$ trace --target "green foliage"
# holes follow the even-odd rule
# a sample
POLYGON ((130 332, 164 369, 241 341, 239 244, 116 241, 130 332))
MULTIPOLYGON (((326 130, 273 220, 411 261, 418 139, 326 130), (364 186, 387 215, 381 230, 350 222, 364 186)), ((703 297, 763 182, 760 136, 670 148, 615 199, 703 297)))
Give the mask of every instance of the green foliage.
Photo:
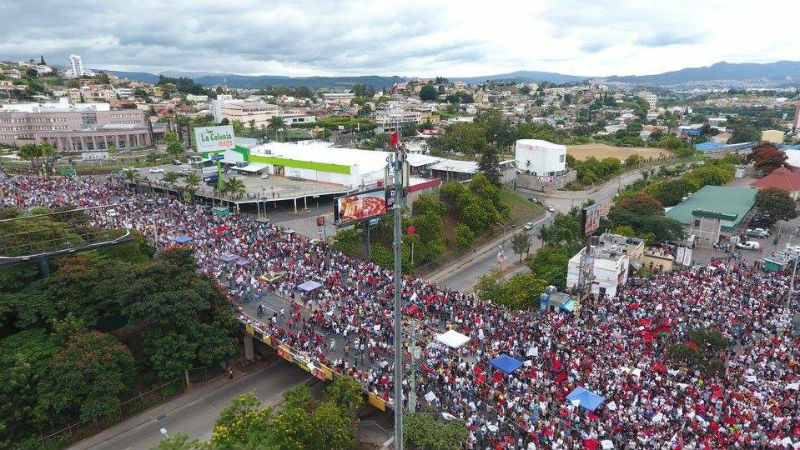
POLYGON ((164 136, 163 142, 166 146, 166 150, 170 155, 176 156, 184 152, 184 147, 178 138, 177 133, 167 131, 164 136))
POLYGON ((758 210, 767 214, 778 220, 790 220, 797 217, 796 205, 795 201, 791 198, 788 192, 777 188, 767 188, 759 191, 755 197, 755 205, 758 210))
POLYGON ((495 145, 490 145, 485 148, 481 155, 479 162, 479 170, 490 182, 496 186, 500 186, 499 156, 495 145))
POLYGON ((259 409, 260 402, 254 393, 250 392, 233 399, 230 405, 223 409, 215 423, 211 438, 206 447, 212 449, 230 449, 234 450, 259 449, 278 449, 276 431, 272 412, 270 408, 259 409))
POLYGON ((420 92, 420 96, 421 100, 426 101, 435 101, 438 96, 438 92, 433 84, 427 84, 421 88, 420 92))
POLYGON ((167 438, 161 440, 158 446, 154 447, 154 450, 194 450, 204 448, 204 445, 199 440, 190 438, 188 434, 179 432, 167 438))
POLYGON ((547 285, 551 285, 555 286, 561 291, 566 290, 566 280, 568 263, 571 256, 565 248, 554 248, 547 245, 540 248, 532 258, 527 263, 528 267, 535 276, 547 282, 547 285))
POLYGON ((121 395, 128 392, 132 384, 134 373, 134 360, 127 348, 116 340, 113 336, 94 331, 71 335, 63 349, 56 353, 51 360, 50 367, 52 375, 41 381, 43 393, 39 399, 45 410, 58 414, 79 413, 80 420, 86 420, 103 417, 109 417, 116 414, 121 395))
POLYGON ((665 206, 675 206, 687 195, 694 189, 694 184, 685 179, 678 179, 668 180, 661 182, 651 183, 645 188, 645 192, 651 195, 665 206))
POLYGON ((646 216, 657 215, 664 215, 663 205, 655 198, 643 192, 639 192, 629 197, 623 199, 617 202, 616 206, 623 209, 626 209, 634 213, 646 216))
POLYGON ((468 431, 464 422, 456 420, 444 423, 437 421, 435 417, 428 413, 412 413, 404 416, 404 445, 414 448, 425 450, 460 450, 464 445, 468 436, 468 431))
POLYGON ((475 287, 475 291, 480 298, 491 301, 496 304, 504 306, 511 309, 529 309, 538 307, 538 298, 547 286, 547 281, 538 278, 532 274, 518 274, 514 276, 506 282, 502 282, 502 272, 495 270, 481 277, 475 287))
POLYGON ((338 231, 334 236, 334 241, 332 248, 350 256, 360 255, 363 244, 363 240, 362 233, 355 227, 350 228, 345 228, 338 231))
POLYGON ((621 173, 622 164, 618 158, 605 158, 601 161, 593 157, 590 157, 585 160, 579 161, 573 159, 572 165, 577 171, 579 181, 585 184, 593 184, 606 181, 621 173))
POLYGON ((179 77, 177 78, 160 75, 156 84, 163 87, 173 87, 173 85, 178 92, 184 94, 207 95, 209 92, 201 85, 188 77, 179 77))
POLYGON ((574 208, 567 214, 557 213, 550 225, 543 226, 540 231, 540 235, 544 244, 553 248, 563 248, 573 254, 583 247, 585 238, 583 234, 581 222, 581 213, 578 208, 574 208))
POLYGON ((519 256, 521 262, 524 254, 525 255, 529 252, 531 243, 530 235, 524 230, 514 234, 511 241, 513 251, 519 256))
POLYGON ((687 362, 693 366, 706 376, 724 376, 725 372, 724 366, 724 362, 721 357, 728 344, 728 340, 719 332, 711 328, 697 328, 689 331, 690 343, 675 344, 669 347, 668 354, 677 359, 687 362))
POLYGON ((475 234, 466 224, 461 223, 456 226, 456 241, 458 248, 464 249, 468 248, 473 245, 475 238, 475 234))
POLYGON ((437 155, 447 154, 452 152, 465 154, 469 156, 481 153, 487 146, 486 130, 480 125, 475 123, 461 122, 457 122, 446 129, 445 133, 430 140, 430 146, 432 154, 437 155))

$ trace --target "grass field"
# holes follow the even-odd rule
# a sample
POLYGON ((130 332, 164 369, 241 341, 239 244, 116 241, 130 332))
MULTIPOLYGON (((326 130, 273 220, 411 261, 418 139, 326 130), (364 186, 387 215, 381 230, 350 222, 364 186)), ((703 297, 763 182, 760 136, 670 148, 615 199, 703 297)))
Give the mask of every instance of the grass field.
POLYGON ((604 144, 582 144, 567 147, 567 153, 572 156, 577 160, 584 160, 592 156, 598 159, 613 157, 623 161, 629 156, 635 154, 639 154, 643 159, 671 156, 671 154, 668 150, 656 148, 644 147, 617 147, 604 144))

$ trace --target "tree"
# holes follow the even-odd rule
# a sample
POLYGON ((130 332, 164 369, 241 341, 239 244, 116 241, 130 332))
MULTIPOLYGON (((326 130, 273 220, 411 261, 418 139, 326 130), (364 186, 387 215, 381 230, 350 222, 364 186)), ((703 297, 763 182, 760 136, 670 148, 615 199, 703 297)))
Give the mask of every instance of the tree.
POLYGON ((724 362, 721 358, 724 351, 728 346, 728 342, 727 338, 716 330, 708 328, 689 329, 689 341, 685 343, 672 345, 667 352, 674 358, 688 362, 693 365, 702 372, 705 376, 724 376, 725 372, 725 367, 724 362))
POLYGON ((764 174, 768 174, 780 167, 784 166, 788 157, 785 152, 778 150, 773 144, 763 143, 755 148, 751 156, 754 160, 754 167, 764 174))
POLYGON ((645 189, 646 193, 651 195, 664 206, 674 206, 681 202, 684 197, 693 191, 694 184, 685 179, 681 178, 649 184, 645 189))
POLYGON ((527 263, 528 267, 535 276, 547 282, 548 285, 556 286, 559 290, 564 291, 566 287, 566 281, 568 262, 571 256, 565 248, 553 248, 549 246, 542 246, 536 253, 527 263))
POLYGON ((58 414, 79 411, 81 420, 87 420, 115 415, 120 401, 120 395, 128 391, 132 383, 134 374, 134 361, 128 349, 117 341, 113 336, 95 331, 72 335, 63 349, 54 355, 51 364, 51 375, 43 381, 43 395, 40 401, 46 408, 58 414))
POLYGON ((427 84, 421 88, 420 92, 420 96, 421 100, 426 101, 432 101, 436 100, 438 96, 438 92, 436 88, 433 84, 427 84))
POLYGON ((243 181, 235 177, 231 177, 224 185, 225 191, 229 194, 232 199, 240 198, 245 194, 246 190, 246 186, 243 181))
POLYGON ((655 215, 663 215, 664 213, 663 206, 656 198, 643 192, 639 192, 631 196, 623 199, 616 203, 615 207, 626 209, 634 213, 646 216, 655 215))
POLYGON ((755 205, 759 211, 763 212, 773 217, 778 220, 790 220, 797 217, 796 205, 795 201, 791 198, 788 192, 777 188, 768 188, 759 191, 755 197, 755 205))
POLYGON ((235 135, 239 136, 243 135, 244 130, 244 126, 242 122, 240 120, 236 119, 231 123, 231 124, 233 128, 234 132, 235 135))
POLYGON ((177 432, 171 436, 161 440, 158 446, 153 449, 158 450, 194 450, 203 448, 204 444, 197 439, 191 439, 187 433, 177 432))
POLYGON ((474 243, 475 239, 475 234, 466 224, 461 223, 456 226, 456 243, 459 248, 464 249, 471 247, 474 243))
POLYGON ((196 190, 199 185, 202 181, 202 180, 199 175, 198 176, 195 172, 191 172, 187 175, 186 180, 186 184, 189 190, 194 191, 196 190))
POLYGON ((166 151, 170 154, 176 157, 184 151, 184 146, 179 140, 177 134, 173 132, 166 132, 163 140, 166 145, 166 151))
POLYGON ((638 166, 641 162, 642 159, 640 155, 636 154, 632 154, 625 159, 625 161, 624 165, 629 168, 638 166))
POLYGON ((31 162, 32 166, 36 164, 34 163, 38 158, 40 156, 38 147, 34 144, 25 144, 19 148, 18 152, 18 156, 23 159, 31 162))
POLYGON ((483 151, 479 163, 479 169, 493 185, 500 186, 500 176, 498 156, 498 152, 494 145, 488 145, 483 151))
POLYGON ((176 172, 169 171, 171 172, 166 172, 163 176, 163 181, 170 184, 174 185, 174 183, 178 180, 179 176, 176 172))
POLYGON ((274 424, 272 410, 268 408, 260 409, 260 402, 252 391, 233 399, 230 405, 222 410, 214 426, 208 447, 214 449, 277 449, 277 431, 274 424))
POLYGON ((424 450, 459 450, 463 448, 466 442, 468 435, 468 431, 466 425, 463 421, 455 420, 444 423, 437 421, 435 416, 428 413, 412 413, 404 416, 404 442, 407 446, 424 450))
POLYGON ((130 183, 135 183, 139 176, 139 174, 137 170, 130 168, 124 170, 123 174, 125 179, 130 183))
POLYGON ((511 242, 513 251, 518 255, 521 263, 523 255, 525 255, 529 252, 531 243, 530 236, 526 231, 520 231, 512 236, 511 242))

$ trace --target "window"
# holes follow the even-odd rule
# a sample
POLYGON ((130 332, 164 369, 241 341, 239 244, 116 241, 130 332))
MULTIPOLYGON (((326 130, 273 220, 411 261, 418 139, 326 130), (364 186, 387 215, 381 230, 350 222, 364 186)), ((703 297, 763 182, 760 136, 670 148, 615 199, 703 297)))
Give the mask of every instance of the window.
POLYGON ((559 161, 560 163, 564 163, 565 161, 565 154, 561 154, 563 155, 559 155, 559 161))

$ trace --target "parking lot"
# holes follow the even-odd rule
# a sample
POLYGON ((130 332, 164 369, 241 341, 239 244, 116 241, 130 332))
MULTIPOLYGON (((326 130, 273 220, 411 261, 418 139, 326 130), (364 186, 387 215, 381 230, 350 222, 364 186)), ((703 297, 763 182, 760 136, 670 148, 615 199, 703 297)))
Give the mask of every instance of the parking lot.
MULTIPOLYGON (((349 189, 343 186, 305 180, 291 179, 274 175, 264 178, 259 175, 250 175, 238 173, 230 169, 222 174, 225 180, 235 177, 245 184, 246 193, 240 201, 254 201, 258 199, 272 201, 308 198, 309 204, 314 196, 344 193, 349 189)), ((140 180, 147 181, 160 186, 166 186, 170 184, 163 181, 166 173, 174 172, 180 175, 173 186, 180 187, 186 187, 185 174, 190 171, 201 175, 199 169, 194 169, 187 165, 173 165, 170 164, 138 169, 140 180)), ((199 196, 214 197, 214 187, 203 183, 196 191, 199 196)))

